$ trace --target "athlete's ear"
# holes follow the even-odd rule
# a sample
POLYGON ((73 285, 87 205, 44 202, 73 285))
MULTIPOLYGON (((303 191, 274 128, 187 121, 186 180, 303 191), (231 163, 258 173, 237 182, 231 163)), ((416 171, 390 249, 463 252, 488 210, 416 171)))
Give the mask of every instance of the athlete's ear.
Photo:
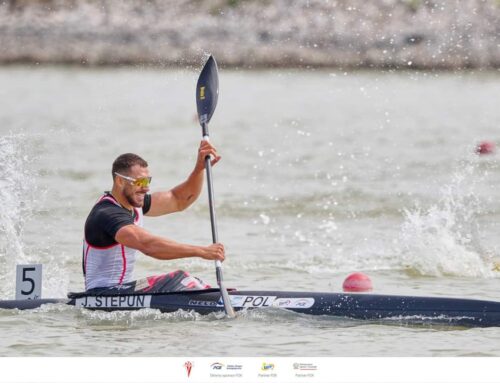
POLYGON ((123 187, 123 182, 122 184, 123 180, 120 177, 115 175, 113 181, 114 184, 121 188, 123 187))

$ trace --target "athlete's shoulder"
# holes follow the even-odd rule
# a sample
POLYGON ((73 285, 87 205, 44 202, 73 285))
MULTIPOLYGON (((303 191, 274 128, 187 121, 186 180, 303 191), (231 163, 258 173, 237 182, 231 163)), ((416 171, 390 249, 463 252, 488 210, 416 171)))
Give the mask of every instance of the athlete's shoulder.
POLYGON ((97 199, 99 200, 96 201, 96 205, 103 204, 111 204, 120 207, 120 205, 116 199, 114 197, 109 191, 105 191, 103 195, 97 199))
POLYGON ((106 226, 117 220, 121 222, 133 222, 131 215, 127 210, 117 204, 111 199, 105 198, 106 199, 101 199, 95 204, 90 213, 88 219, 86 223, 101 226, 106 226))

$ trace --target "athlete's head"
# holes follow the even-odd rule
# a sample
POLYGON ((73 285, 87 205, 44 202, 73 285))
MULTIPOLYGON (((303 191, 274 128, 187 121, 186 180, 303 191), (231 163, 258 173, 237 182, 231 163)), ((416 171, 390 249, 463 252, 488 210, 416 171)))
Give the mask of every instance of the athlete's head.
POLYGON ((149 184, 151 180, 148 168, 148 163, 138 155, 131 153, 125 153, 116 158, 112 166, 112 173, 114 184, 114 188, 118 189, 127 200, 129 204, 135 207, 142 207, 144 203, 144 196, 149 190, 149 184))

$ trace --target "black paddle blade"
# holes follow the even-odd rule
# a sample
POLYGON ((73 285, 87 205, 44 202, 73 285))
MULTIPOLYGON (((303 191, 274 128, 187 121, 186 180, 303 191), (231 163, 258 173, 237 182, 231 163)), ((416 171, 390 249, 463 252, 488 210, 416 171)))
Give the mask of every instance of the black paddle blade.
POLYGON ((196 98, 199 121, 201 125, 208 124, 215 110, 218 99, 218 70, 216 62, 212 55, 210 56, 203 68, 198 79, 196 91, 196 98))

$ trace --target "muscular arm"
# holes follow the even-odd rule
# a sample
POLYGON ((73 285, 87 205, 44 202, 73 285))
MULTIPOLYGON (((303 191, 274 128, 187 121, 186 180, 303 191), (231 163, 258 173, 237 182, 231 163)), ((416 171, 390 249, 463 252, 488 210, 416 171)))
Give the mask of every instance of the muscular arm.
POLYGON ((224 248, 222 244, 215 244, 208 246, 198 246, 183 244, 158 236, 151 234, 136 225, 131 224, 124 226, 118 230, 115 236, 115 240, 121 244, 138 250, 147 255, 157 259, 166 260, 193 257, 200 257, 209 260, 224 260, 224 248))
POLYGON ((156 192, 151 194, 151 206, 149 210, 146 214, 148 216, 158 216, 184 210, 192 204, 200 195, 204 181, 205 157, 210 155, 213 159, 211 165, 215 165, 220 159, 214 147, 208 141, 202 141, 199 147, 197 161, 194 169, 187 179, 187 180, 170 190, 163 192, 156 192))
POLYGON ((150 210, 145 214, 148 216, 158 216, 180 211, 184 210, 192 204, 199 196, 202 189, 204 177, 203 170, 199 172, 193 171, 186 181, 166 192, 156 192, 151 194, 151 205, 150 210))

